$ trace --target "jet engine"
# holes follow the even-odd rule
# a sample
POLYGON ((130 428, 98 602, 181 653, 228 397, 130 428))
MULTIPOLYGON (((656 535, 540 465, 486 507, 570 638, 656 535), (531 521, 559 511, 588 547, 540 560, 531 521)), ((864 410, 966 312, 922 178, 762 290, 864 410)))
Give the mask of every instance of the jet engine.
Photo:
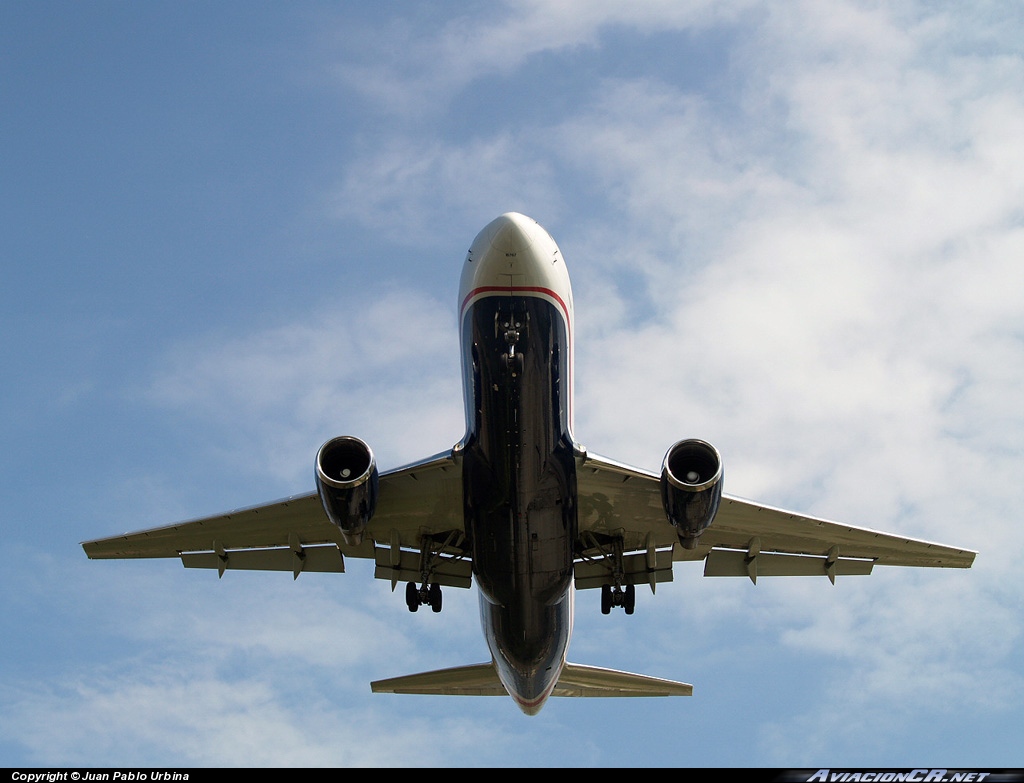
POLYGON ((700 535, 713 521, 721 499, 723 471, 721 456, 715 447, 705 441, 694 439, 677 441, 667 452, 663 464, 661 476, 661 492, 664 508, 669 521, 675 526, 682 546, 688 549, 695 548, 700 535))
POLYGON ((378 472, 372 451, 367 444, 358 438, 350 436, 339 436, 328 441, 319 449, 316 459, 316 481, 318 494, 328 518, 341 529, 345 541, 352 546, 362 542, 362 535, 375 510, 378 490, 378 472))

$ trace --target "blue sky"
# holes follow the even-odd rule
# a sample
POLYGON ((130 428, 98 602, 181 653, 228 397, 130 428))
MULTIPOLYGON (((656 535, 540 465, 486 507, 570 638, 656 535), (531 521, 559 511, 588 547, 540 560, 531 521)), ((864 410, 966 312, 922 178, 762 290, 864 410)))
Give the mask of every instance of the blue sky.
POLYGON ((1024 488, 1024 13, 1004 3, 800 2, 225 3, 8 2, 0 8, 0 466, 5 565, 0 571, 0 764, 95 766, 1024 766, 1019 739, 1024 717, 1023 597, 1019 578, 1024 488), (384 469, 451 447, 464 431, 455 323, 457 280, 466 248, 482 225, 510 209, 536 217, 558 241, 573 278, 577 320, 576 436, 593 451, 652 469, 679 437, 706 437, 724 453, 727 492, 833 519, 979 550, 971 571, 888 571, 842 580, 704 580, 698 567, 676 569, 675 582, 638 596, 636 615, 602 616, 593 591, 580 593, 570 660, 693 682, 690 700, 553 700, 533 719, 506 700, 370 695, 369 680, 487 659, 473 592, 447 590, 443 614, 411 613, 365 563, 351 562, 346 576, 186 572, 177 561, 88 562, 78 542, 310 491, 316 447, 338 433, 366 438, 384 469))

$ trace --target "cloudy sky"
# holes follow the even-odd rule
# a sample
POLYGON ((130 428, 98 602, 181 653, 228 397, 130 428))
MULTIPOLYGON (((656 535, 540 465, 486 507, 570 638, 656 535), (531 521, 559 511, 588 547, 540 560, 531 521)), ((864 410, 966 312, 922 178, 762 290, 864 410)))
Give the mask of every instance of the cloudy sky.
POLYGON ((6 2, 0 11, 0 501, 5 561, 0 578, 0 765, 341 766, 1024 766, 1024 598, 1018 562, 1024 539, 1024 12, 1017 3, 799 1, 259 3, 6 2), (509 700, 371 695, 369 680, 487 659, 473 591, 447 590, 443 614, 411 613, 366 564, 350 561, 347 575, 185 572, 178 561, 87 561, 79 542, 309 491, 316 447, 336 433, 363 436, 385 469, 450 447, 464 432, 455 319, 460 263, 477 230, 510 209, 533 216, 556 237, 573 278, 577 320, 577 437, 593 451, 652 469, 679 437, 706 437, 725 457, 727 491, 803 512, 978 550, 972 570, 880 570, 865 579, 703 579, 699 566, 677 567, 674 583, 638 595, 636 615, 601 615, 595 592, 580 593, 570 660, 693 682, 692 699, 554 700, 530 719, 509 700))

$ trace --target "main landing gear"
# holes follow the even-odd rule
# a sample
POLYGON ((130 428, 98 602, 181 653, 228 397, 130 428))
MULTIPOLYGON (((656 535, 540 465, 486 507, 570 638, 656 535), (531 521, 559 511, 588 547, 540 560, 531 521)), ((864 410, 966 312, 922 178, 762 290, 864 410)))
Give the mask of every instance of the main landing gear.
POLYGON ((612 585, 605 584, 601 588, 601 608, 602 614, 608 615, 612 608, 621 606, 627 615, 633 615, 635 608, 635 587, 632 583, 624 586, 616 585, 613 589, 612 585))
POLYGON ((442 595, 440 585, 436 583, 428 585, 425 582, 422 588, 417 588, 415 582, 408 582, 406 588, 406 603, 410 612, 416 612, 421 605, 429 605, 431 609, 434 613, 439 613, 442 608, 442 595))
POLYGON ((627 615, 632 615, 635 609, 636 589, 632 581, 636 578, 636 574, 626 574, 623 537, 586 533, 583 539, 584 552, 583 557, 589 563, 600 563, 607 572, 606 578, 611 581, 601 585, 601 613, 607 616, 613 607, 622 607, 627 615))

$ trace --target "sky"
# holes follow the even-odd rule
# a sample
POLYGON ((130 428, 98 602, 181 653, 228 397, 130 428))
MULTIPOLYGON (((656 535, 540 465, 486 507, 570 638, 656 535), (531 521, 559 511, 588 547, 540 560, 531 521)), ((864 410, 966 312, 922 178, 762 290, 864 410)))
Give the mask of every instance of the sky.
POLYGON ((695 0, 330 3, 3 0, 0 4, 0 502, 0 766, 357 767, 1024 767, 1024 599, 1018 563, 1024 540, 1024 12, 1018 3, 695 0), (676 699, 551 699, 537 717, 523 716, 510 699, 371 695, 370 680, 487 660, 474 591, 447 589, 443 613, 411 613, 367 563, 349 559, 346 575, 185 571, 178 560, 88 561, 79 542, 312 491, 315 450, 335 434, 364 437, 384 470, 449 448, 464 434, 456 323, 457 282, 468 244, 487 222, 509 210, 535 217, 558 242, 573 280, 576 315, 576 437, 592 451, 655 471, 673 441, 701 436, 723 453, 726 492, 817 516, 977 550, 971 570, 877 568, 869 578, 704 579, 699 565, 678 565, 673 583, 638 591, 636 614, 600 615, 598 591, 580 591, 569 660, 692 682, 693 697, 676 699))

